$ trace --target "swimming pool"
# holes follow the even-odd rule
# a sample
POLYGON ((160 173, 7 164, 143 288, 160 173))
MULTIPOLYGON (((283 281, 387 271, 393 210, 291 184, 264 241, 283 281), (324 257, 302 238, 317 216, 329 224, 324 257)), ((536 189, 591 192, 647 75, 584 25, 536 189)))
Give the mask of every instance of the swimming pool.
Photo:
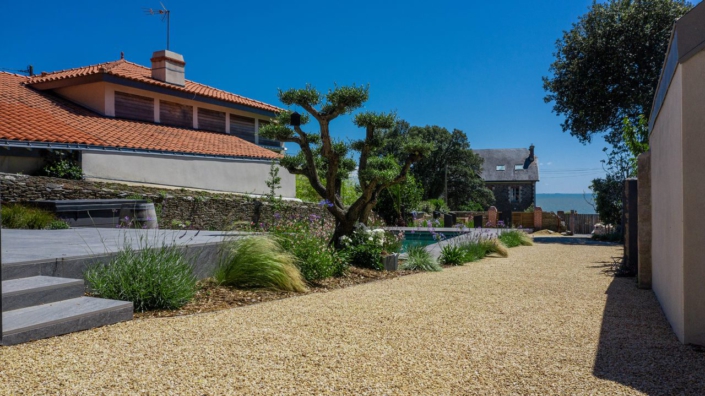
POLYGON ((442 239, 447 239, 455 237, 462 233, 457 231, 443 232, 435 232, 416 230, 404 230, 404 240, 402 246, 404 250, 411 246, 419 245, 420 246, 427 246, 439 242, 440 235, 444 235, 442 239))

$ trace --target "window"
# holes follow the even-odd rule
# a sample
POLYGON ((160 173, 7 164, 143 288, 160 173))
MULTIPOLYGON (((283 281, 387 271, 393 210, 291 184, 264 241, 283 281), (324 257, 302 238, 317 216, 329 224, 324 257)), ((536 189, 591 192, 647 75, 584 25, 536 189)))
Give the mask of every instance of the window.
POLYGON ((497 171, 505 171, 505 165, 497 165, 496 168, 497 171))
POLYGON ((253 118, 246 117, 230 114, 230 134, 238 137, 244 140, 255 143, 255 119, 253 118))
POLYGON ((154 122, 154 99, 152 98, 115 91, 115 117, 143 121, 154 122))
POLYGON ((524 168, 525 167, 521 164, 517 164, 516 166, 515 164, 514 170, 523 170, 524 168))
POLYGON ((211 131, 224 133, 226 121, 225 120, 226 114, 223 112, 216 111, 202 108, 198 108, 198 125, 199 129, 211 131))
POLYGON ((193 107, 173 102, 165 101, 161 100, 160 103, 160 122, 165 125, 193 129, 193 107))
POLYGON ((520 202, 521 200, 521 187, 511 187, 510 185, 509 190, 509 198, 510 202, 520 202))

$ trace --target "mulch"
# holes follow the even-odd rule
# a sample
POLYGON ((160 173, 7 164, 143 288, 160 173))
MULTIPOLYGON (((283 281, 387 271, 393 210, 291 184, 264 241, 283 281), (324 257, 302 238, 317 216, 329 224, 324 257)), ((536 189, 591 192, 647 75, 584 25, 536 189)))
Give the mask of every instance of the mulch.
POLYGON ((314 293, 324 293, 334 290, 380 280, 396 278, 420 272, 421 271, 400 271, 390 272, 354 267, 350 267, 346 274, 340 277, 333 277, 310 284, 308 292, 304 293, 291 292, 267 289, 242 289, 218 284, 214 279, 210 278, 199 282, 197 292, 193 300, 178 310, 159 310, 134 313, 134 319, 142 319, 171 317, 195 314, 222 310, 293 297, 314 293))

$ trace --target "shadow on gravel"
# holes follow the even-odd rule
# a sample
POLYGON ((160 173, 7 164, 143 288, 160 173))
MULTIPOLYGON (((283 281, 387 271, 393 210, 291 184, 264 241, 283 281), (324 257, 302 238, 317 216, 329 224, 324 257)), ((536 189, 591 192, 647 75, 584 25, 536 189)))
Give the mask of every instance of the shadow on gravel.
POLYGON ((705 355, 700 348, 680 344, 665 317, 652 291, 637 289, 634 277, 614 278, 607 291, 607 302, 604 311, 600 336, 593 372, 596 377, 625 385, 650 395, 671 395, 676 394, 705 395, 705 355))
POLYGON ((533 238, 535 243, 548 244, 582 245, 607 246, 618 246, 621 244, 610 242, 597 241, 590 238, 580 237, 571 237, 567 236, 563 237, 555 237, 551 236, 547 237, 537 236, 533 238))

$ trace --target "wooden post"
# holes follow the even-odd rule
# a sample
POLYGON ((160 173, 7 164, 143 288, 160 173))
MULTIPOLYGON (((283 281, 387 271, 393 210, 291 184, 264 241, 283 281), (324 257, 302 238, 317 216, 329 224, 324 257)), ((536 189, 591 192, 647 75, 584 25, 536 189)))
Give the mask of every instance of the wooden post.
POLYGON ((542 221, 543 217, 542 208, 540 207, 535 207, 535 209, 533 213, 534 219, 534 230, 540 230, 543 228, 542 225, 542 221))
POLYGON ((575 225, 577 221, 577 213, 575 210, 571 210, 570 217, 570 231, 573 236, 575 233, 575 225))
POLYGON ((652 284, 652 224, 651 191, 650 151, 640 155, 638 158, 638 181, 637 185, 638 193, 638 223, 637 227, 638 249, 638 263, 637 280, 639 288, 650 289, 652 284))
POLYGON ((491 206, 488 211, 488 219, 489 227, 497 227, 498 211, 496 207, 495 206, 491 206))

